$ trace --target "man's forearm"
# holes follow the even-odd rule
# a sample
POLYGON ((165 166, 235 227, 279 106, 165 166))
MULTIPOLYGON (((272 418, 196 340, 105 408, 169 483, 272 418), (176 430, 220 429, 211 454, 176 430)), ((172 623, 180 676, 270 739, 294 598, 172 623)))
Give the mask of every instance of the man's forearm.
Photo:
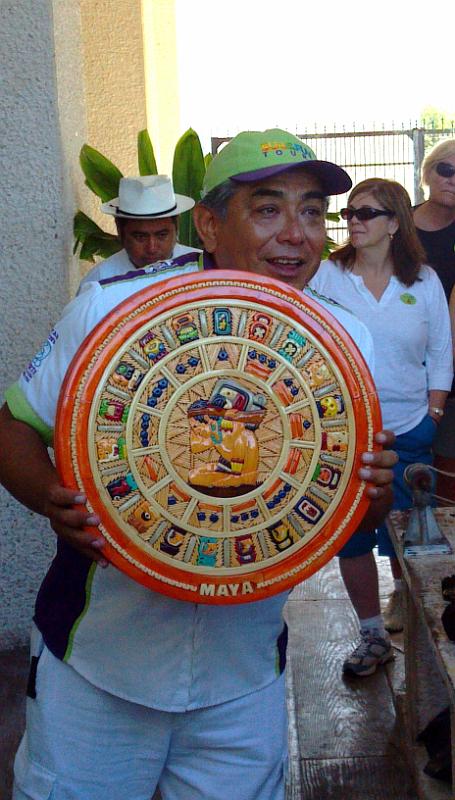
POLYGON ((37 432, 28 425, 14 418, 6 405, 0 409, 0 445, 2 456, 0 460, 0 481, 9 492, 18 500, 35 512, 46 515, 45 500, 47 495, 46 487, 58 481, 57 474, 51 460, 46 446, 37 432))
POLYGON ((101 551, 106 543, 97 527, 100 521, 97 515, 89 512, 85 506, 85 496, 77 489, 71 489, 63 486, 49 456, 46 446, 36 431, 26 424, 14 419, 5 405, 0 411, 0 445, 3 455, 0 466, 0 481, 11 494, 30 509, 47 517, 54 532, 62 539, 88 557, 103 566, 107 565, 101 551))

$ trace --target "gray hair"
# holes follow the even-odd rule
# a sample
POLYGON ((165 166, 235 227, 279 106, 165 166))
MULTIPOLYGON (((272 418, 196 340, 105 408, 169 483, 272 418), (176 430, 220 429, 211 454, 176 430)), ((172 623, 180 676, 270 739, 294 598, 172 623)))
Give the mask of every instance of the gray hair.
MULTIPOLYGON (((202 196, 200 204, 206 206, 211 210, 221 219, 225 220, 226 218, 228 205, 230 201, 244 184, 235 181, 229 178, 202 196)), ((328 209, 330 197, 324 196, 324 207, 326 213, 328 209)))
POLYGON ((237 183, 230 178, 215 187, 204 195, 201 197, 200 203, 210 209, 221 219, 226 219, 228 205, 233 196, 239 191, 241 184, 237 183))

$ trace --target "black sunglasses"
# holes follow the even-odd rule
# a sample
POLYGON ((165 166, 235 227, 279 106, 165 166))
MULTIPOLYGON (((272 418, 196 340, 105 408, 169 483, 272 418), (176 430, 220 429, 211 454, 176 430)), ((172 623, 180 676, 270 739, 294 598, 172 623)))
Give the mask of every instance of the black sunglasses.
POLYGON ((436 163, 435 170, 439 176, 446 178, 452 178, 455 174, 455 167, 448 163, 443 161, 436 163))
POLYGON ((359 221, 366 221, 371 220, 379 216, 385 216, 390 217, 394 216, 394 213, 388 210, 381 210, 366 206, 364 206, 357 209, 350 207, 341 209, 340 212, 341 219, 351 221, 355 215, 359 221))

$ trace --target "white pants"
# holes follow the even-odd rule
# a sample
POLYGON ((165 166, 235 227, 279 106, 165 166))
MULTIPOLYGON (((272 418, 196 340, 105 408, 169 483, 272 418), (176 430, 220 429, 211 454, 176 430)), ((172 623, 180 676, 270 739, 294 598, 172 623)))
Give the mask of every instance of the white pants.
POLYGON ((164 800, 283 800, 287 743, 287 728, 284 675, 265 688, 235 700, 211 707, 180 713, 158 711, 120 699, 95 687, 44 648, 38 663, 35 699, 27 699, 27 729, 16 756, 13 800, 150 800, 158 784, 164 800))

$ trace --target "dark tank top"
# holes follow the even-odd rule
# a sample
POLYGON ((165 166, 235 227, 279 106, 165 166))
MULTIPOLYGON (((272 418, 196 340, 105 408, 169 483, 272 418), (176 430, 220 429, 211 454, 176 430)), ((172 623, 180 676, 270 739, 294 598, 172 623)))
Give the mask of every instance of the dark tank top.
POLYGON ((452 289, 455 284, 455 221, 446 227, 435 231, 426 231, 417 227, 417 233, 427 255, 427 264, 434 268, 438 275, 442 283, 447 299, 449 300, 452 289))
MULTIPOLYGON (((449 226, 435 231, 426 231, 416 227, 419 238, 427 256, 427 264, 434 268, 441 281, 448 301, 449 301, 451 292, 455 284, 455 222, 452 222, 449 226)), ((451 398, 455 396, 455 376, 454 378, 450 394, 451 398)))

